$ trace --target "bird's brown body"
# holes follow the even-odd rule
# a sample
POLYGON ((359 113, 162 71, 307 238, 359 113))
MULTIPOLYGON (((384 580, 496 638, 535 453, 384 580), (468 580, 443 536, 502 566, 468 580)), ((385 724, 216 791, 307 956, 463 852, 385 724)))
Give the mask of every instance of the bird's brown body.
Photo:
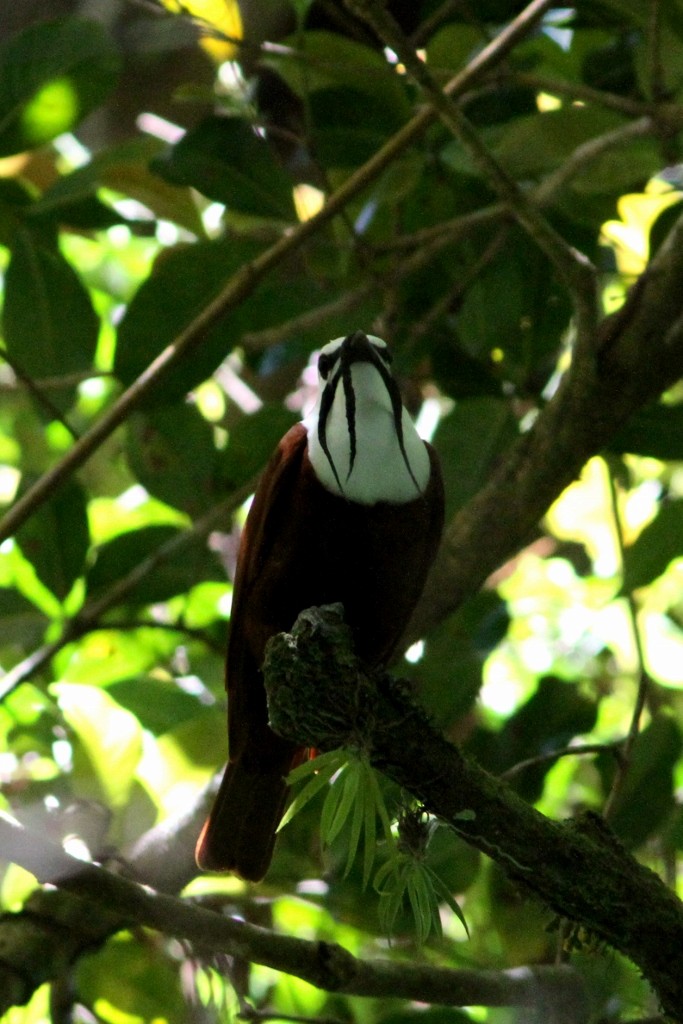
POLYGON ((234 871, 249 880, 259 880, 267 871, 287 792, 286 775, 306 755, 303 749, 277 736, 269 727, 261 668, 268 639, 276 633, 291 629, 300 611, 310 606, 342 602, 358 656, 371 666, 385 664, 392 655, 418 599, 439 542, 443 517, 443 490, 440 470, 433 450, 428 446, 431 470, 425 492, 404 503, 360 504, 333 493, 320 483, 308 458, 308 436, 305 424, 297 424, 282 439, 260 481, 243 533, 236 572, 227 663, 229 761, 217 799, 197 846, 198 864, 206 870, 234 871))

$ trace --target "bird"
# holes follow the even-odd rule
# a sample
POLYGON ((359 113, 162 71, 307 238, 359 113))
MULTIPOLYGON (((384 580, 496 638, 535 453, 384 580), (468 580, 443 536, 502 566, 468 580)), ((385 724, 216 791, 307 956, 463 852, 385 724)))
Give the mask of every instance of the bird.
POLYGON ((318 355, 319 398, 313 412, 286 432, 262 474, 242 533, 236 566, 226 667, 229 759, 215 800, 196 845, 196 862, 202 871, 231 872, 252 883, 263 879, 271 862, 277 829, 287 800, 287 773, 309 755, 307 749, 279 736, 270 728, 261 666, 269 637, 290 630, 300 612, 309 607, 341 602, 356 654, 368 668, 385 666, 393 655, 421 594, 440 541, 444 516, 444 488, 438 457, 431 444, 421 439, 405 407, 390 367, 391 353, 384 340, 358 330, 325 344, 318 355))

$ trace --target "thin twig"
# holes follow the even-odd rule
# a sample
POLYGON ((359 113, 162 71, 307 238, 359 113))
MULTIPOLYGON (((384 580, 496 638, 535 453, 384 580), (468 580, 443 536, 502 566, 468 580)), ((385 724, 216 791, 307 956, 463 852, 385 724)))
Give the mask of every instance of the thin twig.
POLYGON ((552 76, 535 73, 515 73, 504 72, 495 74, 494 81, 501 83, 513 83, 555 96, 565 96, 573 100, 579 100, 616 111, 630 117, 656 116, 657 107, 653 104, 617 94, 603 91, 579 82, 556 78, 552 76))
POLYGON ((89 625, 80 624, 79 637, 104 628, 127 632, 142 630, 154 630, 180 634, 190 639, 199 641, 215 653, 224 655, 224 644, 214 639, 207 630, 189 626, 180 621, 162 621, 142 617, 137 619, 116 620, 104 624, 96 622, 89 625))
POLYGON ((408 352, 417 345, 422 338, 426 337, 441 318, 456 308, 472 283, 481 272, 495 257, 502 247, 508 234, 509 225, 503 223, 475 262, 469 266, 463 276, 455 276, 450 287, 446 289, 420 319, 414 322, 410 329, 404 352, 408 352))
POLYGON ((621 745, 618 741, 608 743, 592 743, 571 745, 529 758, 519 762, 500 774, 500 778, 507 781, 529 768, 554 762, 568 756, 583 756, 591 754, 609 753, 614 756, 618 763, 622 761, 621 745))
POLYGON ((533 201, 539 205, 545 205, 563 189, 577 174, 582 172, 591 162, 598 159, 607 152, 626 144, 636 138, 658 134, 658 127, 651 117, 645 116, 588 140, 577 147, 564 163, 560 166, 541 183, 532 195, 533 201))
POLYGON ((322 1017, 314 1017, 303 1015, 295 1015, 265 1010, 258 1010, 245 1000, 240 1001, 240 1008, 237 1019, 253 1022, 284 1021, 290 1024, 346 1024, 340 1018, 322 1017))
POLYGON ((662 59, 662 7, 661 0, 649 0, 648 22, 646 31, 647 45, 647 66, 649 74, 649 90, 652 100, 656 102, 664 98, 666 94, 665 74, 662 59))
MULTIPOLYGON (((639 734, 642 715, 647 702, 650 688, 650 680, 646 669, 644 648, 638 620, 636 602, 630 590, 625 597, 627 610, 637 663, 637 692, 628 732, 622 747, 621 755, 613 781, 603 809, 604 817, 608 820, 625 782, 629 768, 634 746, 639 734)), ((609 463, 605 461, 608 483, 609 499, 622 572, 625 564, 625 545, 616 484, 609 463)))
POLYGON ((458 14, 461 6, 461 0, 443 0, 440 6, 425 18, 416 29, 411 38, 412 44, 417 48, 423 46, 444 23, 447 22, 451 15, 458 14))

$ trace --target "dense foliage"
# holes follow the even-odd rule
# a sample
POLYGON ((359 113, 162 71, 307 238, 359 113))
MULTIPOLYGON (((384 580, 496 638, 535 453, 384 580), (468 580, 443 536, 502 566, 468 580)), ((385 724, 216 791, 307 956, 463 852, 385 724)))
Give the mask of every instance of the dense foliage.
MULTIPOLYGON (((514 804, 494 841, 465 841, 473 813, 465 800, 449 828, 411 796, 409 765, 386 780, 371 768, 367 749, 327 753, 304 776, 265 883, 255 888, 232 878, 196 877, 192 851, 226 747, 223 666, 235 555, 246 501, 271 450, 312 399, 312 354, 327 340, 361 327, 388 340, 406 403, 441 455, 448 502, 445 543, 395 674, 408 680, 439 731, 553 823, 588 810, 606 816, 620 857, 626 849, 680 894, 683 679, 683 490, 681 150, 683 119, 683 8, 679 0, 580 0, 570 9, 543 2, 310 3, 254 3, 129 3, 101 3, 97 22, 78 15, 79 4, 17 8, 0 44, 0 259, 3 311, 0 357, 0 807, 0 901, 0 1008, 12 1024, 52 1019, 112 1022, 220 1020, 237 1013, 378 1023, 626 1020, 683 1012, 680 947, 653 952, 659 922, 620 943, 570 896, 573 866, 561 843, 542 854, 558 872, 557 895, 523 882, 526 856, 515 841, 514 804), (70 871, 64 852, 92 859, 172 897, 157 904, 95 874, 84 897, 40 887, 70 871), (341 944, 370 972, 341 990, 341 960, 324 964, 316 940, 341 944), (214 912, 263 927, 252 935, 214 912)), ((615 868, 597 857, 594 877, 610 891, 615 868)))

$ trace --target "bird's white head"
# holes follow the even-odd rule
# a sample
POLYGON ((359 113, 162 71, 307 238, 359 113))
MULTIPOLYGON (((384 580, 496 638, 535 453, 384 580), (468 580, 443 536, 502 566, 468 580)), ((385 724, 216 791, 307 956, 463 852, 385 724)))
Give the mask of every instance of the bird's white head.
POLYGON ((317 477, 327 489, 352 501, 370 505, 383 501, 399 504, 413 500, 425 491, 430 475, 430 462, 427 449, 402 404, 399 389, 390 371, 391 355, 383 339, 357 331, 347 336, 331 341, 321 349, 318 362, 321 392, 317 406, 304 422, 308 433, 308 455, 317 477))

